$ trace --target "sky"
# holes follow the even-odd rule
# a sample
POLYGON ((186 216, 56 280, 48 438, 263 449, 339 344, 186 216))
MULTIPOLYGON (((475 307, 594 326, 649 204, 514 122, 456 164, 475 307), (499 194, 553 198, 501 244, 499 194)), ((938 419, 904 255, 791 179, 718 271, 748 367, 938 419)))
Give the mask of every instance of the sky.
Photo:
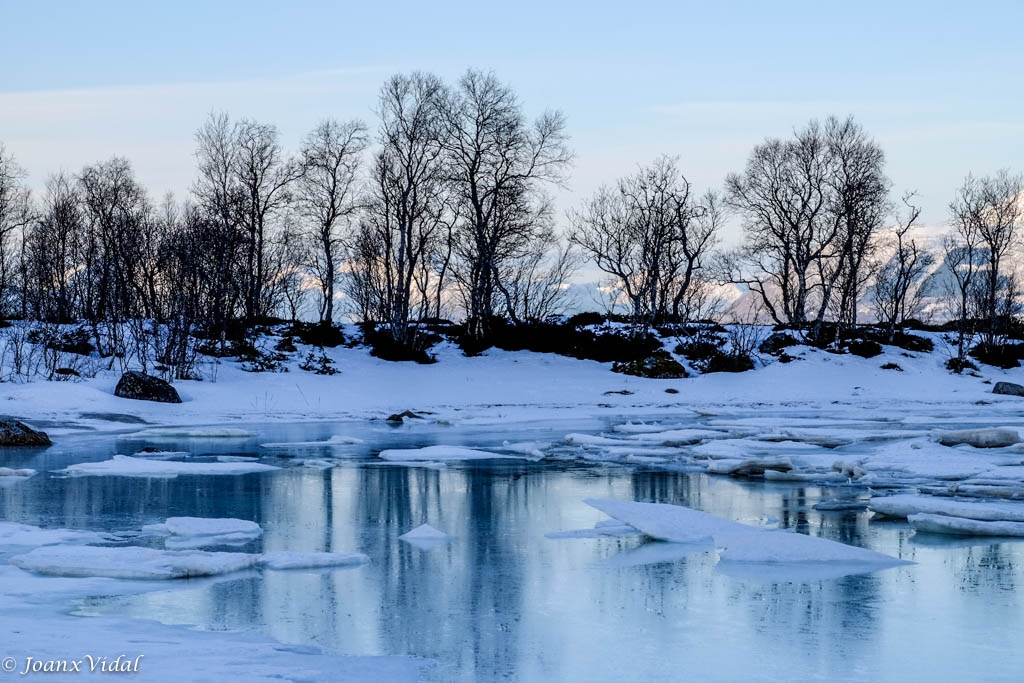
POLYGON ((573 207, 599 187, 664 154, 678 156, 681 168, 698 191, 720 188, 727 173, 741 170, 752 147, 765 138, 786 136, 810 119, 851 114, 882 144, 895 191, 917 190, 927 224, 945 224, 952 195, 967 173, 986 174, 1005 167, 1024 172, 1024 2, 800 2, 532 2, 210 2, 76 2, 0 0, 0 141, 27 171, 32 187, 41 188, 48 174, 119 155, 129 158, 152 195, 187 194, 194 174, 194 132, 212 110, 277 124, 285 147, 295 150, 304 134, 324 117, 361 118, 374 127, 374 106, 380 85, 390 74, 423 69, 453 81, 468 67, 491 70, 515 88, 530 116, 552 107, 564 111, 576 156, 569 185, 554 191, 560 212, 573 207))

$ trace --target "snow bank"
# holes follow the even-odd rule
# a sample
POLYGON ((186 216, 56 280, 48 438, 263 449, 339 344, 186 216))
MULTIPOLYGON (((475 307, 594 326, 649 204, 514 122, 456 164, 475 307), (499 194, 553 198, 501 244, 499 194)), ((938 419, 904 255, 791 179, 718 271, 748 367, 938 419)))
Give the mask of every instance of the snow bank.
POLYGON ((164 427, 145 429, 126 436, 134 439, 171 438, 206 438, 229 439, 245 439, 253 437, 252 433, 243 429, 222 427, 164 427))
POLYGON ((256 462, 189 462, 156 460, 115 454, 112 459, 105 461, 74 464, 56 472, 73 476, 111 476, 172 478, 181 475, 237 475, 273 471, 281 468, 256 462))
POLYGON ((938 430, 935 434, 935 439, 944 446, 953 446, 965 444, 978 448, 998 448, 1007 447, 1019 443, 1021 439, 1017 430, 1010 428, 984 428, 980 429, 956 430, 938 430))
POLYGON ((52 545, 34 549, 28 553, 11 557, 9 563, 27 571, 52 576, 75 577, 101 577, 142 580, 158 580, 212 576, 230 573, 257 566, 261 556, 242 553, 212 552, 193 550, 160 550, 142 547, 114 547, 63 545, 52 545))
POLYGON ((940 515, 986 521, 1001 521, 1024 522, 1024 503, 998 502, 970 502, 951 498, 906 494, 898 494, 893 496, 874 497, 870 499, 869 506, 871 510, 886 517, 903 518, 919 514, 940 515))
POLYGON ((347 553, 315 552, 307 553, 284 551, 273 551, 259 555, 259 564, 266 568, 276 570, 307 569, 313 569, 356 566, 369 562, 368 556, 361 553, 347 553))
POLYGON ((909 515, 908 520, 915 531, 941 534, 971 536, 977 535, 984 536, 1024 536, 1024 522, 1006 521, 987 521, 942 515, 922 513, 909 515))
POLYGON ((658 540, 680 543, 702 543, 723 549, 720 557, 721 561, 759 563, 841 563, 862 572, 905 564, 903 560, 865 549, 828 540, 782 530, 765 529, 735 522, 685 507, 673 505, 631 502, 603 499, 586 499, 586 503, 658 540))
POLYGON ((454 446, 436 445, 417 449, 388 449, 380 452, 379 457, 389 461, 431 461, 435 462, 492 459, 524 459, 520 456, 495 453, 476 449, 454 446))

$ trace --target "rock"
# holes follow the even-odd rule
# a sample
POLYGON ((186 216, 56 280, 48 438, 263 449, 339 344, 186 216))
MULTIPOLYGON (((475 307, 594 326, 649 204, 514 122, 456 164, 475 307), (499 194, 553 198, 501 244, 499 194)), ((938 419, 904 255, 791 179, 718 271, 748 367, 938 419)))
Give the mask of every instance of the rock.
POLYGON ((406 419, 425 419, 424 417, 409 410, 406 410, 401 413, 393 414, 386 418, 386 421, 391 422, 402 422, 406 419))
POLYGON ((938 431, 935 436, 940 444, 947 446, 953 446, 965 444, 978 448, 1000 448, 1010 446, 1020 442, 1020 436, 1016 430, 1009 428, 980 428, 976 429, 949 431, 938 431))
POLYGON ((122 398, 169 403, 182 403, 177 391, 170 384, 163 380, 137 371, 128 371, 123 374, 115 389, 115 395, 122 398))
POLYGON ((1013 396, 1024 397, 1024 385, 1017 384, 1009 382, 998 382, 993 389, 992 394, 1012 395, 1013 396))
POLYGON ((48 446, 53 444, 46 433, 35 430, 19 421, 11 419, 0 419, 0 446, 48 446))

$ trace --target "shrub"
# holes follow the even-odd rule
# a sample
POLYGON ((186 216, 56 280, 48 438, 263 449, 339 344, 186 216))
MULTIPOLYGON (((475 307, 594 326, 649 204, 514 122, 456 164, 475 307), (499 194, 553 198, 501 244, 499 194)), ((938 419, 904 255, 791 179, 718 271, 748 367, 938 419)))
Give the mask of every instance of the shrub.
POLYGON ((594 312, 582 312, 574 315, 568 319, 566 324, 572 327, 584 327, 604 324, 606 320, 606 316, 600 313, 594 312))
POLYGON ((902 367, 897 364, 898 363, 892 362, 888 362, 879 367, 882 369, 888 370, 903 371, 902 367))
POLYGON ((316 323, 293 322, 288 330, 288 334, 297 338, 301 343, 318 347, 333 348, 345 343, 344 334, 338 326, 326 322, 316 323))
POLYGON ((844 348, 848 353, 865 358, 871 358, 880 355, 883 351, 881 345, 876 341, 860 339, 854 339, 845 343, 844 348))
POLYGON ((945 365, 948 370, 959 374, 965 371, 977 371, 977 366, 969 360, 965 358, 963 359, 954 357, 948 360, 945 365))
POLYGON ((662 351, 657 351, 645 358, 622 362, 615 362, 612 367, 613 372, 641 377, 657 379, 676 379, 688 377, 686 369, 666 352, 662 351))
POLYGON ((371 348, 371 355, 385 360, 400 362, 412 361, 422 364, 431 364, 437 362, 436 357, 428 353, 429 349, 443 339, 439 335, 427 332, 421 332, 415 339, 414 345, 403 344, 395 341, 393 337, 387 330, 377 329, 375 325, 364 326, 363 337, 363 342, 371 348))
POLYGON ((95 349, 91 342, 91 333, 84 327, 76 327, 65 331, 54 327, 38 327, 31 330, 28 334, 28 342, 44 345, 46 348, 57 351, 82 355, 89 355, 95 349))
POLYGON ((1020 362, 1024 357, 1024 343, 1008 344, 991 345, 979 344, 970 350, 969 355, 984 364, 1006 369, 1020 367, 1020 362))
POLYGON ((319 375, 333 375, 339 372, 334 366, 334 361, 330 358, 321 349, 318 353, 311 349, 305 360, 298 366, 303 370, 313 372, 319 375))
POLYGON ((784 349, 801 344, 791 333, 780 331, 775 331, 765 339, 761 343, 758 348, 760 352, 768 355, 778 356, 783 353, 784 349))
POLYGON ((281 338, 275 346, 275 350, 284 353, 296 353, 297 348, 294 342, 294 337, 289 335, 281 338))
POLYGON ((704 373, 725 372, 733 372, 731 373, 743 372, 754 369, 754 364, 752 359, 749 355, 741 354, 725 354, 719 353, 709 359, 703 371, 704 373))

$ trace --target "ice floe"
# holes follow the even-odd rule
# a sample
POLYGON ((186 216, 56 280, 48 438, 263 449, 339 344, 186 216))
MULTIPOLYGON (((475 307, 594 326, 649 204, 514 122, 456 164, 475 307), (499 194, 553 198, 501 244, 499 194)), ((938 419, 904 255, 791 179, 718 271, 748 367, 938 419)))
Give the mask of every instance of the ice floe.
POLYGON ((259 561, 260 566, 274 570, 315 569, 357 566, 369 562, 368 556, 360 553, 308 552, 273 551, 261 554, 259 561))
POLYGON ((25 468, 19 469, 14 469, 6 467, 0 467, 0 477, 28 478, 37 474, 37 470, 25 468))
POLYGON ((355 445, 364 444, 363 440, 358 438, 340 435, 334 435, 325 440, 309 441, 281 442, 271 442, 259 444, 261 448, 272 449, 304 448, 315 447, 330 447, 355 445))
POLYGON ((52 545, 101 543, 116 540, 116 537, 111 534, 101 532, 61 528, 53 529, 11 522, 0 522, 0 546, 33 547, 52 545))
POLYGON ((157 580, 213 576, 235 572, 257 566, 261 557, 254 554, 189 550, 160 550, 137 546, 117 547, 71 545, 48 545, 11 558, 9 563, 24 570, 44 575, 70 577, 101 577, 138 580, 157 580))
POLYGON ((400 540, 407 542, 422 549, 428 549, 448 543, 453 537, 441 531, 430 525, 425 523, 399 536, 400 540))
POLYGON ((640 533, 637 529, 616 519, 598 521, 592 528, 588 528, 545 533, 545 537, 551 539, 586 538, 596 538, 614 536, 632 536, 640 533))
POLYGON ((944 446, 953 446, 965 444, 978 448, 1002 448, 1014 445, 1021 441, 1019 434, 1016 429, 1001 427, 997 428, 989 428, 958 430, 940 430, 935 433, 936 440, 944 446))
POLYGON ((783 530, 765 529, 731 521, 682 506, 602 499, 586 499, 587 504, 657 540, 679 543, 702 544, 721 550, 720 561, 734 563, 785 564, 829 563, 842 566, 842 575, 876 570, 909 563, 902 560, 866 549, 783 530))
POLYGON ((436 445, 415 449, 388 449, 380 452, 379 458, 390 461, 431 461, 435 462, 490 459, 514 459, 523 460, 521 456, 505 454, 457 446, 436 445))
POLYGON ((191 462, 156 460, 115 454, 111 460, 83 463, 71 465, 56 472, 72 476, 110 476, 172 478, 181 475, 237 475, 273 471, 281 468, 256 462, 191 462))
POLYGON ((1024 522, 1024 503, 965 501, 951 498, 908 494, 898 494, 890 496, 874 497, 869 500, 869 508, 878 514, 886 517, 903 518, 922 513, 934 515, 941 515, 985 521, 1001 521, 1024 522))
POLYGON ((134 439, 172 438, 221 439, 245 439, 253 437, 252 433, 244 429, 223 427, 164 427, 150 428, 133 433, 127 436, 134 439))
POLYGON ((165 547, 169 549, 192 549, 220 545, 242 545, 260 537, 263 531, 259 524, 251 521, 231 518, 172 517, 162 523, 143 526, 142 533, 165 536, 165 547))
POLYGON ((1017 537, 1024 536, 1024 522, 1012 521, 989 521, 934 514, 920 513, 908 515, 908 520, 915 531, 922 532, 952 535, 971 536, 996 536, 1017 537))

